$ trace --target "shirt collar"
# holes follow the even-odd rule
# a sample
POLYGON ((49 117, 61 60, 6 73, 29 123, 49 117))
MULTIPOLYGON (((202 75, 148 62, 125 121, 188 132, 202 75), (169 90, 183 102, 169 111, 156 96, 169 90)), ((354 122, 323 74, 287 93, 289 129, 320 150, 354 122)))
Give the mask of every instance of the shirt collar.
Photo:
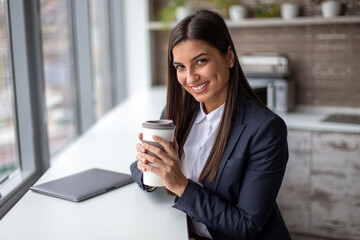
POLYGON ((212 125, 217 122, 219 122, 222 116, 223 111, 224 109, 225 103, 223 104, 219 107, 208 114, 207 114, 203 111, 202 104, 203 103, 199 103, 200 105, 200 112, 199 110, 195 120, 195 123, 199 123, 205 119, 209 121, 211 125, 212 125))

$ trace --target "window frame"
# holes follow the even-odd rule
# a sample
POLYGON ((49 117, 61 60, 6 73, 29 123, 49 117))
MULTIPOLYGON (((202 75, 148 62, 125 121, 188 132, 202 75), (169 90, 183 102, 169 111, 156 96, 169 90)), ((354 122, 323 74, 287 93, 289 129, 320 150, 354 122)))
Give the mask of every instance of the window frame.
POLYGON ((123 1, 113 0, 108 0, 109 2, 108 7, 109 5, 110 41, 110 48, 114 50, 111 53, 112 60, 111 58, 112 67, 111 65, 113 80, 113 107, 122 101, 127 97, 127 85, 125 79, 126 74, 125 69, 125 62, 124 58, 125 54, 124 39, 124 29, 123 25, 125 21, 124 18, 124 10, 123 1))
POLYGON ((93 77, 91 57, 90 27, 89 7, 88 0, 78 0, 73 2, 73 23, 74 35, 73 33, 74 41, 75 67, 75 72, 78 88, 78 95, 79 123, 79 128, 80 134, 85 132, 91 125, 95 123, 95 115, 94 108, 92 79, 93 77))
MULTIPOLYGON (((21 170, 15 171, 0 187, 0 219, 4 216, 54 162, 61 158, 62 151, 71 146, 71 142, 54 155, 50 157, 47 130, 45 93, 40 18, 39 1, 6 0, 8 5, 10 36, 15 107, 17 124, 16 132, 19 152, 18 153, 21 170)), ((78 113, 78 134, 72 143, 96 122, 93 95, 92 76, 93 74, 91 52, 89 0, 70 0, 72 18, 74 67, 76 90, 78 102, 77 109, 78 113)), ((123 16, 123 1, 113 0, 107 0, 109 9, 110 47, 112 49, 110 57, 113 80, 113 90, 112 109, 126 97, 125 69, 124 65, 123 16)))
POLYGON ((19 199, 35 181, 40 175, 38 152, 36 152, 35 143, 36 129, 34 129, 34 118, 32 88, 30 84, 31 75, 28 49, 27 34, 27 29, 24 11, 25 13, 24 2, 21 0, 12 0, 7 2, 8 6, 12 63, 12 67, 14 87, 14 93, 17 129, 18 154, 20 163, 21 170, 18 170, 11 174, 7 180, 2 185, 0 191, 2 195, 0 202, 0 217, 4 215, 19 199))

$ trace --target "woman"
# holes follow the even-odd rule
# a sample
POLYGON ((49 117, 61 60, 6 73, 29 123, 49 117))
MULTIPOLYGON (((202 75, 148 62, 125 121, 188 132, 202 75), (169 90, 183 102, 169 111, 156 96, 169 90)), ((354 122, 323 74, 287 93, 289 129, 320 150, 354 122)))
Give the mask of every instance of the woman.
MULTIPOLYGON (((281 118, 262 105, 250 87, 242 71, 228 30, 222 18, 215 13, 203 10, 182 20, 172 31, 169 37, 167 103, 162 117, 173 120, 177 128, 174 141, 174 148, 161 138, 154 136, 154 140, 163 146, 165 151, 147 144, 137 144, 136 148, 139 152, 137 160, 131 167, 133 177, 140 187, 149 190, 142 182, 142 172, 148 170, 158 175, 168 190, 177 196, 173 207, 185 212, 189 217, 189 228, 190 236, 199 239, 291 239, 276 203, 276 198, 283 178, 288 157, 286 126, 281 118), (154 152, 158 157, 150 156, 146 151, 154 152), (151 166, 147 162, 156 164, 159 168, 151 166)), ((142 140, 142 133, 138 137, 142 140)))

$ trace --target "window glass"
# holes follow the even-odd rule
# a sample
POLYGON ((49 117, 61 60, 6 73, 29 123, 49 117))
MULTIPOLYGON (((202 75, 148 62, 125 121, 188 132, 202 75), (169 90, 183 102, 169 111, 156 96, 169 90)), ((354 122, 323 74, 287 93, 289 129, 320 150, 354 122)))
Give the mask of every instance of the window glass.
POLYGON ((12 66, 11 53, 9 29, 8 10, 7 1, 3 0, 0 0, 0 178, 5 175, 9 174, 19 168, 19 161, 17 148, 16 119, 15 111, 14 90, 12 72, 12 66))
POLYGON ((110 42, 108 5, 106 1, 90 0, 89 4, 90 6, 91 37, 92 64, 93 66, 93 79, 95 112, 96 118, 98 118, 108 111, 112 106, 112 83, 111 68, 110 42))
POLYGON ((74 63, 72 27, 71 8, 70 0, 40 0, 41 28, 44 71, 45 87, 45 92, 47 115, 47 123, 50 153, 54 154, 77 135, 77 108, 76 87, 74 73, 74 63))

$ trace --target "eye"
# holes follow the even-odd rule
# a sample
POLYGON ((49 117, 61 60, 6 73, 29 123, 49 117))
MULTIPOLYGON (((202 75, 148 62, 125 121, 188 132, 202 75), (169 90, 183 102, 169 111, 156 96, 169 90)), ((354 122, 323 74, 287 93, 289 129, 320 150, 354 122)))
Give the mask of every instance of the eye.
POLYGON ((180 65, 174 65, 174 68, 178 71, 180 71, 184 69, 185 67, 183 65, 179 64, 180 65))
POLYGON ((197 59, 197 64, 202 65, 207 62, 207 59, 199 59, 198 61, 197 59))

